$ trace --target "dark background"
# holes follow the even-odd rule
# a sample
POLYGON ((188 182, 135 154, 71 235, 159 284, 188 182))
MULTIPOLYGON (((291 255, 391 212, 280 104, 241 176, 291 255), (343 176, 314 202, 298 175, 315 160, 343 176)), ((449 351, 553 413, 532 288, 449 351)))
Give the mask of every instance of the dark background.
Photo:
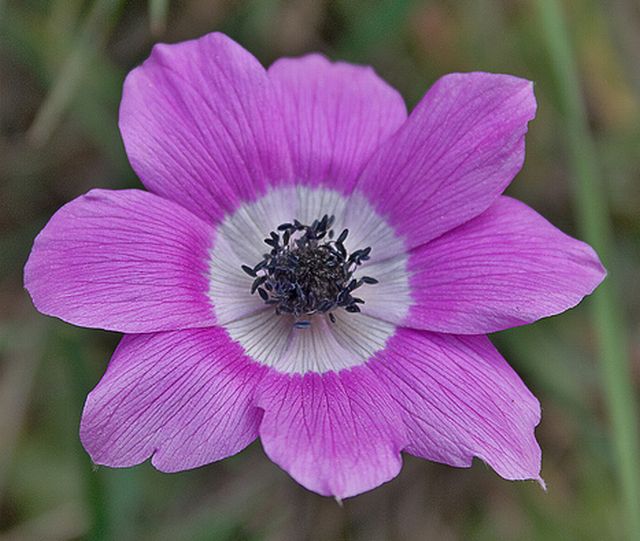
POLYGON ((24 540, 105 539, 130 540, 419 540, 611 540, 640 538, 640 527, 630 511, 638 502, 637 411, 633 402, 640 378, 640 286, 637 279, 640 254, 640 4, 635 0, 430 1, 292 0, 135 2, 94 0, 0 1, 0 539, 24 540), (543 449, 543 475, 549 487, 547 494, 534 482, 507 483, 479 461, 468 471, 406 457, 402 475, 385 486, 346 502, 342 508, 332 500, 305 491, 265 457, 258 442, 232 459, 185 473, 162 475, 147 464, 127 470, 93 469, 78 440, 78 424, 84 398, 100 376, 118 339, 116 334, 76 328, 37 314, 22 286, 22 268, 35 235, 60 205, 93 187, 112 188, 141 187, 127 162, 117 128, 117 112, 124 75, 148 55, 153 42, 187 40, 213 30, 225 31, 267 64, 279 57, 320 50, 332 58, 372 65, 414 105, 432 82, 447 72, 481 70, 510 73, 534 80, 540 113, 529 129, 526 165, 508 192, 528 203, 565 231, 595 244, 610 272, 605 288, 572 311, 531 326, 498 334, 492 338, 543 404, 543 422, 536 432, 543 449))

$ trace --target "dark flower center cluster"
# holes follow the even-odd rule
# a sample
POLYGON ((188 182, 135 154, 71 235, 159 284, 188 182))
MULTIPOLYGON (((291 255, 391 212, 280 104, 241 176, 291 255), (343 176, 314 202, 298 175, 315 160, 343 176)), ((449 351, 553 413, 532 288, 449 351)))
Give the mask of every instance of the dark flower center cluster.
POLYGON ((241 269, 254 279, 251 289, 252 294, 257 292, 267 305, 273 305, 277 314, 292 314, 295 318, 297 327, 304 328, 310 325, 308 317, 318 313, 327 313, 331 321, 336 322, 332 310, 342 308, 348 312, 360 312, 359 304, 363 304, 364 300, 353 295, 354 291, 364 284, 376 284, 377 280, 366 275, 358 279, 353 278, 354 270, 370 257, 371 248, 358 249, 349 254, 343 244, 350 232, 345 228, 336 239, 332 227, 334 216, 325 215, 310 225, 301 224, 298 220, 280 225, 264 241, 271 249, 258 264, 252 267, 243 264, 241 269))

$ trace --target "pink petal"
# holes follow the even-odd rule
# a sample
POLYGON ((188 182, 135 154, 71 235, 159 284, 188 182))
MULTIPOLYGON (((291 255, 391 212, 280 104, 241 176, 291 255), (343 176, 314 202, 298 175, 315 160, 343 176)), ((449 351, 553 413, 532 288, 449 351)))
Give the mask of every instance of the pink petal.
POLYGON ((269 76, 276 89, 289 146, 292 151, 295 178, 306 184, 332 187, 343 193, 350 193, 357 177, 374 150, 405 121, 407 114, 402 97, 392 88, 376 75, 372 68, 338 62, 333 64, 321 55, 315 54, 299 58, 286 58, 276 61, 268 70, 269 76))
POLYGON ((500 197, 489 209, 476 218, 412 252, 409 261, 409 272, 413 273, 410 284, 415 303, 405 321, 407 326, 435 331, 465 334, 483 334, 533 322, 537 319, 559 313, 578 304, 584 296, 591 293, 604 278, 606 273, 593 249, 586 244, 567 236, 526 205, 509 197, 500 197))
POLYGON ((353 369, 321 374, 289 375, 270 372, 261 384, 257 404, 265 410, 260 430, 261 441, 268 456, 302 485, 319 494, 345 498, 367 491, 395 477, 401 468, 400 452, 406 441, 400 414, 384 386, 377 381, 365 365, 353 369))
POLYGON ((208 225, 178 205, 146 192, 135 190, 114 191, 93 190, 60 208, 36 239, 25 269, 25 285, 39 311, 77 325, 127 332, 144 332, 213 325, 214 321, 213 309, 207 295, 208 250, 213 243, 213 231, 208 225))
POLYGON ((512 76, 484 73, 449 74, 436 82, 411 114, 405 125, 376 152, 362 173, 358 188, 405 239, 406 248, 416 247, 469 220, 488 208, 521 168, 524 158, 524 139, 528 121, 534 118, 536 107, 532 83, 512 76))
POLYGON ((459 467, 469 467, 474 456, 481 458, 503 477, 509 479, 540 479, 541 451, 535 439, 534 429, 541 419, 539 403, 485 336, 461 336, 437 334, 401 328, 396 335, 369 365, 401 407, 410 442, 404 450, 417 456, 459 467))
POLYGON ((140 463, 151 457, 153 465, 161 471, 172 472, 196 467, 233 455, 247 446, 256 438, 261 412, 252 405, 254 389, 264 370, 244 356, 240 347, 230 340, 220 327, 153 334, 125 336, 116 351, 103 378, 87 398, 81 423, 80 435, 83 444, 95 463, 115 467, 125 467, 140 463))
POLYGON ((224 214, 237 208, 240 200, 252 200, 270 184, 291 177, 289 155, 271 85, 265 70, 253 56, 229 38, 214 32, 199 39, 172 45, 156 45, 149 59, 130 73, 126 79, 120 113, 120 127, 131 164, 147 188, 181 204, 202 218, 215 222, 220 221, 224 214))

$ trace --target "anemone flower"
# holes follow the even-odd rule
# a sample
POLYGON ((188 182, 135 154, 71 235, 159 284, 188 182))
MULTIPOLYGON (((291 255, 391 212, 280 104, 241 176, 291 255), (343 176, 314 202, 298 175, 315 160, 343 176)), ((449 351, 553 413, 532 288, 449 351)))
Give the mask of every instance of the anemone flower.
POLYGON ((367 67, 331 62, 319 55, 279 59, 266 71, 253 56, 225 35, 212 34, 193 41, 155 46, 149 59, 127 76, 120 111, 120 127, 130 162, 147 190, 93 190, 60 208, 37 238, 25 270, 25 284, 38 310, 77 325, 125 333, 101 381, 87 398, 80 426, 81 441, 96 464, 125 468, 148 460, 165 473, 194 468, 236 454, 259 437, 266 454, 303 486, 320 494, 344 498, 369 490, 399 474, 402 452, 458 467, 468 467, 477 456, 506 479, 540 479, 541 452, 533 431, 540 420, 540 404, 484 335, 562 312, 593 291, 606 274, 592 248, 562 233, 529 207, 501 194, 523 165, 525 132, 537 109, 531 82, 516 77, 485 73, 450 74, 437 81, 408 117, 402 97, 367 67))

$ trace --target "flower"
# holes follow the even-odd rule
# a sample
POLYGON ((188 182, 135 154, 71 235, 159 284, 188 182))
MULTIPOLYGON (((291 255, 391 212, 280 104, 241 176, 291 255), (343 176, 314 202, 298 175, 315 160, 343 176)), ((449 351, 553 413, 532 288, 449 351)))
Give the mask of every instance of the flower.
POLYGON ((62 207, 38 236, 25 269, 25 284, 39 310, 74 324, 125 333, 103 377, 86 401, 80 428, 81 441, 96 464, 125 468, 150 459, 157 469, 169 472, 193 468, 233 455, 259 437, 267 455, 307 489, 342 499, 371 489, 399 474, 402 452, 466 468, 478 456, 506 479, 540 479, 541 453, 533 432, 540 419, 539 403, 484 335, 572 308, 602 281, 606 273, 591 247, 560 232, 529 207, 501 194, 524 163, 524 136, 537 108, 531 82, 511 76, 484 73, 450 74, 436 82, 408 118, 402 98, 369 68, 330 62, 319 54, 278 60, 266 71, 253 56, 221 33, 192 41, 155 47, 149 59, 126 77, 119 125, 131 164, 148 190, 94 190, 62 207))

